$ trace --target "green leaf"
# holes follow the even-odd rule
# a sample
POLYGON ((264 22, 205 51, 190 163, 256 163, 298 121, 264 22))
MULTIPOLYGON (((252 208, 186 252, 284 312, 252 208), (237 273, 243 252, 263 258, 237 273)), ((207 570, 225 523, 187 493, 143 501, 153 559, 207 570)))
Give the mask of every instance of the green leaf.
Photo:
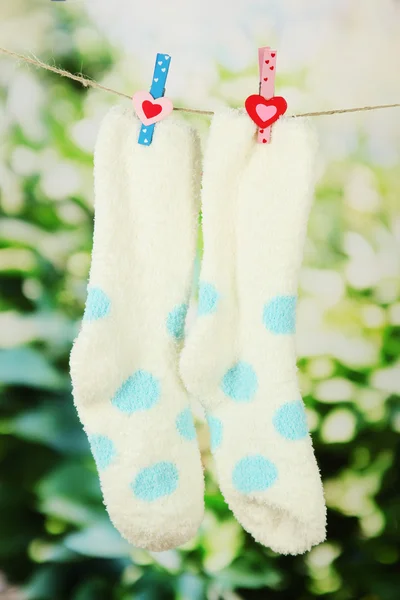
POLYGON ((34 539, 30 545, 29 551, 30 555, 36 563, 45 563, 52 562, 56 563, 73 562, 77 560, 77 554, 64 547, 60 542, 51 542, 41 539, 34 539))
POLYGON ((73 600, 109 600, 107 585, 105 581, 99 578, 86 581, 80 585, 78 589, 74 591, 73 600))
POLYGON ((61 497, 55 497, 51 498, 46 498, 41 500, 38 507, 40 511, 48 516, 59 519, 61 521, 78 526, 89 526, 98 521, 99 519, 104 518, 105 509, 101 507, 86 505, 81 502, 61 497))
POLYGON ((213 573, 221 570, 228 566, 238 555, 243 544, 244 536, 243 530, 235 520, 231 519, 227 519, 224 521, 217 521, 211 514, 207 514, 208 518, 205 523, 205 531, 203 545, 206 554, 205 555, 204 565, 206 570, 213 573))
POLYGON ((91 471, 82 464, 65 462, 40 480, 35 490, 39 499, 39 508, 44 514, 58 518, 65 522, 81 526, 90 526, 99 520, 107 518, 104 507, 101 503, 101 492, 96 471, 91 471))
POLYGON ((217 579, 222 588, 229 589, 243 588, 254 589, 262 588, 266 587, 274 589, 280 584, 282 579, 279 573, 269 565, 265 564, 263 567, 260 563, 259 569, 256 573, 249 565, 246 570, 243 566, 235 565, 225 569, 217 575, 217 579))
POLYGON ((53 565, 48 565, 35 570, 32 577, 23 589, 24 596, 24 600, 55 600, 56 598, 60 598, 64 583, 63 578, 60 577, 61 571, 53 565))
POLYGON ((203 600, 206 598, 205 591, 205 583, 200 577, 190 573, 185 573, 180 576, 177 582, 177 596, 176 600, 203 600))
POLYGON ((101 497, 99 483, 97 474, 81 464, 65 462, 51 472, 44 478, 39 483, 36 489, 37 493, 41 498, 56 497, 62 497, 70 499, 79 500, 83 502, 99 502, 101 497))
POLYGON ((110 522, 104 521, 103 523, 99 523, 78 532, 70 534, 64 539, 64 543, 67 548, 81 554, 88 556, 106 558, 126 558, 130 555, 131 548, 130 544, 122 538, 122 537, 110 522))
POLYGON ((0 350, 0 383, 7 385, 14 385, 39 388, 51 390, 64 390, 68 385, 68 378, 60 375, 44 356, 36 350, 31 348, 14 348, 12 349, 0 350))
POLYGON ((89 453, 89 447, 86 436, 81 428, 73 405, 72 398, 67 397, 63 400, 56 400, 52 403, 48 402, 43 403, 35 409, 23 412, 4 421, 2 428, 5 432, 12 434, 17 437, 49 446, 56 450, 70 454, 84 454, 89 453))

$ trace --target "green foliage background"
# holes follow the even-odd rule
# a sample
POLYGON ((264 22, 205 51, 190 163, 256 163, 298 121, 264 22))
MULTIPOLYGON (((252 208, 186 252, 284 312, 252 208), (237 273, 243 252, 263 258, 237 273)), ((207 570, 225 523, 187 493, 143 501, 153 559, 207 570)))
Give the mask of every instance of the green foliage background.
MULTIPOLYGON (((400 417, 398 397, 400 386, 400 285, 395 262, 400 184, 394 168, 377 167, 369 163, 361 135, 356 150, 341 162, 328 164, 319 185, 310 223, 309 238, 301 283, 299 325, 306 345, 300 344, 299 374, 309 415, 316 452, 324 480, 329 511, 328 541, 302 557, 281 557, 255 543, 237 524, 218 492, 204 424, 199 423, 199 436, 207 471, 206 518, 197 538, 181 549, 157 555, 130 547, 111 526, 102 502, 94 464, 73 406, 68 371, 68 356, 83 311, 92 237, 92 152, 80 142, 79 129, 96 119, 114 99, 106 94, 84 91, 78 84, 41 71, 18 67, 23 86, 32 90, 25 107, 36 106, 30 120, 13 112, 13 97, 8 84, 17 67, 1 61, 0 111, 6 115, 1 128, 1 161, 0 284, 1 288, 0 381, 1 400, 0 413, 0 568, 29 600, 218 600, 261 599, 396 600, 400 589, 399 552, 400 491, 398 474, 400 417), (368 211, 357 205, 358 194, 369 196, 368 211), (41 101, 33 101, 38 89, 41 101)), ((105 79, 118 54, 97 34, 89 33, 81 12, 54 10, 40 43, 41 56, 53 55, 57 65, 74 72, 82 71, 97 80, 105 79)), ((221 72, 222 79, 234 78, 229 73, 221 72)), ((127 82, 126 89, 134 89, 133 82, 127 82)))

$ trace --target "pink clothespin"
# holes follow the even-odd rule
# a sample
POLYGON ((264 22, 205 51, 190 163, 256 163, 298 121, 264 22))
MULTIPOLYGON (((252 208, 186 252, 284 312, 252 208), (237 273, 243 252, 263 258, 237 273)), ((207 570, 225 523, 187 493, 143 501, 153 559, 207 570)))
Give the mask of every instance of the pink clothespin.
POLYGON ((259 85, 259 94, 252 95, 247 98, 245 104, 246 109, 250 117, 259 126, 257 138, 258 143, 269 143, 271 140, 271 126, 276 121, 284 114, 287 108, 286 100, 282 97, 274 96, 275 86, 276 61, 277 51, 267 47, 258 48, 260 82, 259 85))
MULTIPOLYGON (((275 89, 276 57, 276 50, 271 50, 271 48, 267 46, 258 49, 259 61, 259 73, 260 77, 259 94, 267 100, 271 99, 274 95, 275 89)), ((271 124, 264 129, 260 128, 258 134, 258 143, 269 143, 271 134, 271 124), (262 141, 266 138, 266 142, 262 141)))

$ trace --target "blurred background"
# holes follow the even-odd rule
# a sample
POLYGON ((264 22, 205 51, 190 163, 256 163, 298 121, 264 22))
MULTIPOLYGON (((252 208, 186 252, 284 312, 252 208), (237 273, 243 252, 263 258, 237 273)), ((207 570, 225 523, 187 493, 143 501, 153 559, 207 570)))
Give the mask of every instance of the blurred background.
MULTIPOLYGON (((328 540, 302 557, 281 557, 255 543, 234 520, 217 489, 206 427, 200 418, 197 426, 207 475, 206 518, 196 538, 181 549, 157 554, 130 547, 111 526, 102 503, 95 467, 73 406, 67 359, 83 313, 90 259, 93 219, 92 151, 100 121, 112 104, 128 102, 0 55, 0 393, 0 599, 15 600, 309 600, 396 600, 400 589, 400 490, 398 473, 400 418, 400 109, 313 118, 321 144, 317 189, 301 278, 298 323, 299 376, 328 503, 328 540)), ((277 92, 288 100, 289 113, 372 104, 399 102, 400 4, 397 0, 205 0, 201 1, 78 0, 15 0, 0 4, 0 45, 87 76, 126 94, 149 87, 156 51, 173 54, 167 92, 177 105, 213 109, 223 105, 242 106, 247 95, 258 90, 257 46, 268 44, 278 49, 277 92)), ((190 118, 205 140, 210 119, 200 116, 190 118)))

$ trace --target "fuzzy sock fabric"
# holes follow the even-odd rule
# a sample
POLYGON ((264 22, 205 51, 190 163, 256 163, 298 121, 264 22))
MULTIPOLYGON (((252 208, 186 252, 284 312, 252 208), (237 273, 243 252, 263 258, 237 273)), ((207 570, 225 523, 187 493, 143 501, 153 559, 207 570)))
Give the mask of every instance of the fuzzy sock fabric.
POLYGON ((202 519, 204 487, 202 466, 188 396, 178 374, 178 357, 183 340, 188 298, 190 294, 197 233, 200 168, 198 136, 186 125, 169 119, 158 124, 151 147, 143 147, 137 143, 140 125, 132 111, 115 108, 107 115, 101 127, 95 153, 95 231, 87 301, 81 329, 73 347, 70 361, 74 400, 97 464, 105 505, 115 526, 127 540, 138 547, 159 551, 175 547, 187 541, 195 534, 202 519))
POLYGON ((221 490, 236 518, 256 540, 279 553, 296 554, 304 552, 325 539, 326 510, 320 476, 307 426, 305 412, 297 381, 295 347, 296 293, 312 193, 314 174, 315 139, 306 122, 296 119, 282 119, 274 125, 271 145, 255 144, 254 127, 247 115, 237 111, 230 111, 214 116, 205 159, 202 200, 204 243, 204 255, 200 279, 198 316, 186 342, 180 364, 182 376, 187 387, 204 404, 211 433, 211 449, 214 455, 221 490))

